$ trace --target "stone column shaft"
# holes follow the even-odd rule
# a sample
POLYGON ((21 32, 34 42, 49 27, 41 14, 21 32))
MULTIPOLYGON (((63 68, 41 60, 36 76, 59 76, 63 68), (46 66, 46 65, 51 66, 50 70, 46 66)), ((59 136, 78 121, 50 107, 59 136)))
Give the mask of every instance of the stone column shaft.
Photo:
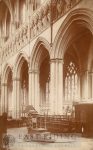
POLYGON ((40 101, 39 92, 40 94, 39 85, 39 72, 37 72, 39 71, 35 72, 35 107, 38 112, 40 112, 40 101))
POLYGON ((80 87, 81 89, 80 82, 80 78, 82 77, 78 77, 78 82, 77 80, 78 84, 77 82, 78 86, 78 90, 77 88, 78 96, 78 101, 82 100, 81 99, 81 91, 80 87))
POLYGON ((7 91, 8 93, 7 88, 7 83, 4 87, 5 100, 5 112, 9 113, 8 112, 9 108, 8 110, 9 106, 8 104, 9 104, 8 99, 8 95, 7 91))
POLYGON ((62 114, 63 100, 63 60, 59 59, 53 59, 55 60, 51 60, 50 67, 50 113, 53 114, 62 114))
POLYGON ((92 90, 92 100, 93 98, 93 71, 92 74, 92 88, 91 86, 92 90))
POLYGON ((8 106, 7 103, 8 105, 7 100, 7 84, 6 83, 2 83, 1 90, 1 115, 3 112, 7 112, 8 111, 8 107, 7 109, 8 106))
POLYGON ((32 96, 31 100, 31 104, 35 107, 35 85, 34 72, 32 72, 31 75, 31 88, 32 86, 31 91, 31 98, 32 96))
POLYGON ((31 70, 29 70, 29 89, 28 87, 29 91, 29 105, 31 105, 31 100, 32 94, 31 90, 32 92, 31 80, 31 70))
POLYGON ((20 80, 16 78, 14 78, 13 81, 13 103, 14 101, 13 105, 14 103, 13 107, 14 105, 13 110, 13 118, 17 118, 16 119, 20 117, 20 106, 21 108, 20 103, 21 103, 20 100, 21 102, 20 97, 20 80))
POLYGON ((58 114, 62 114, 63 103, 64 99, 63 94, 63 60, 58 60, 58 89, 57 87, 58 91, 58 109, 57 107, 58 111, 58 114))
POLYGON ((82 74, 82 83, 81 81, 82 89, 82 100, 84 101, 88 100, 88 71, 83 71, 82 74))
POLYGON ((29 104, 32 105, 39 113, 39 106, 40 108, 39 103, 40 103, 39 98, 39 72, 37 71, 33 71, 35 70, 29 72, 29 104))

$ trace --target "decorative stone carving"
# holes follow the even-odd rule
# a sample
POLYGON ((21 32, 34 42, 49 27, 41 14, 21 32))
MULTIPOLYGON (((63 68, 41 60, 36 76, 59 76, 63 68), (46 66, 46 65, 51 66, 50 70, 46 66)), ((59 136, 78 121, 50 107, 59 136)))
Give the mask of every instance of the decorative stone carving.
POLYGON ((70 9, 71 7, 71 1, 73 0, 65 0, 66 4, 66 9, 70 9))
POLYGON ((29 43, 29 38, 31 39, 39 34, 46 28, 50 25, 50 21, 51 21, 53 22, 66 13, 66 11, 67 11, 75 5, 80 1, 82 0, 51 0, 53 1, 49 0, 45 0, 47 1, 38 9, 36 13, 34 13, 29 23, 26 23, 22 25, 17 29, 15 34, 13 38, 10 39, 10 38, 3 44, 2 49, 2 55, 0 57, 3 57, 0 59, 4 60, 14 53, 27 44, 28 41, 29 43), (51 19, 52 16, 52 20, 51 19))
POLYGON ((64 10, 65 2, 64 0, 58 0, 57 5, 57 14, 59 17, 62 13, 63 15, 64 10))
POLYGON ((49 15, 48 17, 49 13, 49 6, 47 4, 46 7, 44 9, 44 16, 43 21, 45 25, 48 25, 50 20, 49 19, 49 15))

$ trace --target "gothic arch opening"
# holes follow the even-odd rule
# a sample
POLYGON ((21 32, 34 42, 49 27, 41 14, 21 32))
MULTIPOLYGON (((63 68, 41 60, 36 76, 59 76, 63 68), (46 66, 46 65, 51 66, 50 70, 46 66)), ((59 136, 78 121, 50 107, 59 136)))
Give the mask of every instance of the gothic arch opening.
POLYGON ((31 92, 31 103, 36 109, 38 111, 41 113, 45 113, 45 111, 48 111, 49 107, 49 93, 50 77, 50 55, 48 50, 49 46, 48 44, 38 41, 37 42, 33 50, 31 60, 31 79, 32 81, 31 86, 32 84, 31 89, 32 89, 31 92))
POLYGON ((92 91, 89 90, 92 82, 89 82, 90 78, 89 73, 91 71, 89 67, 88 69, 89 59, 89 54, 91 53, 92 47, 92 39, 93 41, 92 33, 85 27, 81 24, 77 23, 79 22, 74 22, 69 28, 69 32, 70 38, 69 35, 67 41, 68 41, 64 54, 64 90, 64 104, 68 107, 72 106, 74 102, 87 101, 91 98, 92 98, 92 91))
POLYGON ((63 101, 63 108, 66 112, 65 105, 66 107, 70 106, 72 107, 74 101, 77 102, 87 102, 93 99, 93 88, 93 84, 91 81, 93 78, 91 75, 92 70, 90 69, 93 67, 90 67, 93 59, 93 39, 92 32, 93 34, 92 24, 92 20, 90 16, 92 16, 92 13, 89 11, 85 9, 84 10, 80 9, 78 9, 69 14, 65 20, 60 28, 58 33, 55 39, 53 49, 52 57, 54 58, 58 58, 63 59, 64 62, 63 67, 64 70, 63 71, 64 78, 63 79, 63 92, 64 96, 63 101))
POLYGON ((23 117, 25 115, 24 112, 25 108, 28 104, 28 98, 29 100, 28 95, 28 56, 27 58, 26 54, 22 53, 24 54, 20 53, 17 58, 16 61, 15 71, 14 74, 15 80, 14 89, 16 94, 14 95, 16 95, 15 99, 16 107, 16 116, 19 117, 23 117))

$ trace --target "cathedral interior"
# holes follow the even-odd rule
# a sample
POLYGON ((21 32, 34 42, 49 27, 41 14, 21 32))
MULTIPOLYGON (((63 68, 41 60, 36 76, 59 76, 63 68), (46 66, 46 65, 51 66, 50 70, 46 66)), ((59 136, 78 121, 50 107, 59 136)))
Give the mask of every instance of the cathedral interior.
POLYGON ((86 1, 88 0, 0 0, 0 114, 7 111, 7 114, 13 118, 18 118, 22 117, 23 113, 22 113, 26 106, 31 105, 36 109, 38 113, 43 114, 45 113, 55 115, 62 115, 66 114, 66 110, 72 111, 74 104, 93 104, 93 35, 93 2, 92 0, 86 1))

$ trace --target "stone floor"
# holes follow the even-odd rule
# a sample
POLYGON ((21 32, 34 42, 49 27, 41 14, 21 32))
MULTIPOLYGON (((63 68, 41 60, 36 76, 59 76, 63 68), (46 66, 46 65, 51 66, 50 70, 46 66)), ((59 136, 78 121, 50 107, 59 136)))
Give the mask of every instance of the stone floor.
POLYGON ((13 135, 11 136, 15 137, 15 142, 12 146, 11 144, 8 149, 11 150, 52 150, 50 149, 55 150, 93 150, 93 139, 91 138, 84 138, 77 134, 67 134, 69 135, 65 134, 60 136, 61 135, 55 135, 56 142, 54 143, 43 143, 29 142, 25 142, 23 139, 24 135, 27 133, 27 129, 25 128, 20 128, 16 129, 10 129, 8 130, 8 134, 13 135))

